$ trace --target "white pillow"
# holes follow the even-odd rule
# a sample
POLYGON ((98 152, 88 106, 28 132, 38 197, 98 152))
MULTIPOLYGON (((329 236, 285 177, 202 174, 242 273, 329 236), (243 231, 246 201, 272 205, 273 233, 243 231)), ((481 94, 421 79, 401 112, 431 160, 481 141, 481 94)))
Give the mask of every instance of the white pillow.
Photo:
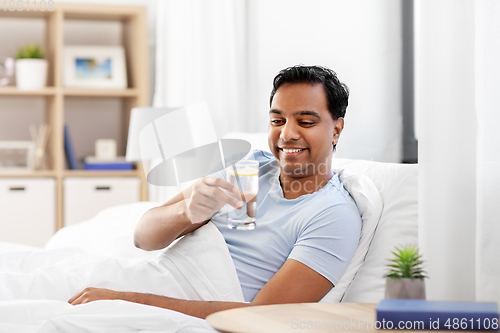
POLYGON ((337 303, 341 301, 347 289, 353 280, 365 259, 379 221, 383 207, 382 199, 375 185, 372 180, 365 176, 355 174, 347 170, 339 168, 334 168, 333 171, 337 173, 342 183, 356 203, 360 212, 362 219, 362 229, 359 244, 353 258, 342 276, 335 286, 320 302, 327 303, 337 303))
POLYGON ((334 167, 347 169, 358 174, 367 175, 374 183, 382 198, 384 206, 378 227, 366 257, 354 279, 346 291, 343 302, 361 302, 376 303, 384 299, 385 283, 384 275, 388 273, 387 266, 392 251, 398 246, 409 244, 417 244, 418 238, 418 165, 387 163, 360 160, 334 159, 334 167))
POLYGON ((147 210, 160 205, 155 202, 137 202, 128 204, 115 206, 106 209, 100 212, 89 220, 62 228, 47 242, 45 249, 52 249, 68 247, 77 247, 86 250, 87 252, 112 257, 133 259, 138 258, 143 258, 148 259, 153 257, 160 251, 146 251, 136 248, 134 245, 133 237, 136 224, 147 210))
POLYGON ((2 253, 14 251, 39 251, 43 250, 43 248, 26 245, 17 243, 1 242, 0 243, 0 253, 2 253))

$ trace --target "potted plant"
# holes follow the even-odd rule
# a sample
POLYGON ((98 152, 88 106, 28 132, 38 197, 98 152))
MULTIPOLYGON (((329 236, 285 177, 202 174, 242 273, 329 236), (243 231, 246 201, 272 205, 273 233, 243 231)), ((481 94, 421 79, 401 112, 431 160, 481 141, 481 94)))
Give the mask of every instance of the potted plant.
POLYGON ((426 277, 422 267, 423 261, 416 246, 411 245, 409 246, 399 247, 391 253, 395 256, 390 261, 388 266, 390 270, 389 274, 386 275, 386 289, 385 298, 425 299, 425 288, 424 279, 426 277))
POLYGON ((22 90, 32 90, 43 89, 46 85, 48 65, 47 60, 43 59, 43 51, 39 45, 29 44, 21 48, 19 48, 17 52, 15 68, 16 72, 16 77, 17 87, 22 90))

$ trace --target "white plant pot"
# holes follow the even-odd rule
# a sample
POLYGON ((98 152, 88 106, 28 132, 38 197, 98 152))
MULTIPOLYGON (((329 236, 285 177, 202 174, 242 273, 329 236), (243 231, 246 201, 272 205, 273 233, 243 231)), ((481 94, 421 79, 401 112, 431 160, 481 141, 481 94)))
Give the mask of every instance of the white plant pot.
POLYGON ((18 59, 15 64, 16 80, 18 89, 23 90, 34 90, 41 89, 46 87, 48 64, 47 60, 43 59, 18 59))
POLYGON ((393 278, 387 278, 386 281, 385 299, 425 299, 425 283, 424 279, 419 279, 403 278, 399 279, 393 278))

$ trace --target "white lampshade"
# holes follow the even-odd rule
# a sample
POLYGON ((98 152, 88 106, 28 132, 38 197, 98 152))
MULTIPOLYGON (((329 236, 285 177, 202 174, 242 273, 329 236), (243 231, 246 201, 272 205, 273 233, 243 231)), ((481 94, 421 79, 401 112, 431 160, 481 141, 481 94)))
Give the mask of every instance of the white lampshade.
MULTIPOLYGON (((132 108, 129 126, 126 155, 126 161, 141 161, 141 154, 139 136, 144 127, 159 118, 180 108, 165 108, 143 107, 132 108)), ((144 160, 150 160, 158 156, 144 156, 144 160)))
POLYGON ((151 185, 164 186, 172 186, 205 176, 220 170, 224 167, 232 165, 242 158, 250 151, 251 145, 244 140, 234 139, 228 139, 218 140, 206 102, 179 108, 156 108, 148 107, 134 108, 131 114, 126 159, 130 161, 141 161, 162 160, 148 172, 147 179, 151 185))

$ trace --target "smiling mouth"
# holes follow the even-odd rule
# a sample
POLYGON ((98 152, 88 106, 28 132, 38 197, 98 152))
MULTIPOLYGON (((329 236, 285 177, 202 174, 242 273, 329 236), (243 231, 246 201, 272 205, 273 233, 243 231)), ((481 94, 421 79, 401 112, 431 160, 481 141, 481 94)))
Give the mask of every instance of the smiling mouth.
POLYGON ((279 150, 286 154, 297 154, 308 149, 304 148, 292 149, 278 148, 278 150, 279 150))

